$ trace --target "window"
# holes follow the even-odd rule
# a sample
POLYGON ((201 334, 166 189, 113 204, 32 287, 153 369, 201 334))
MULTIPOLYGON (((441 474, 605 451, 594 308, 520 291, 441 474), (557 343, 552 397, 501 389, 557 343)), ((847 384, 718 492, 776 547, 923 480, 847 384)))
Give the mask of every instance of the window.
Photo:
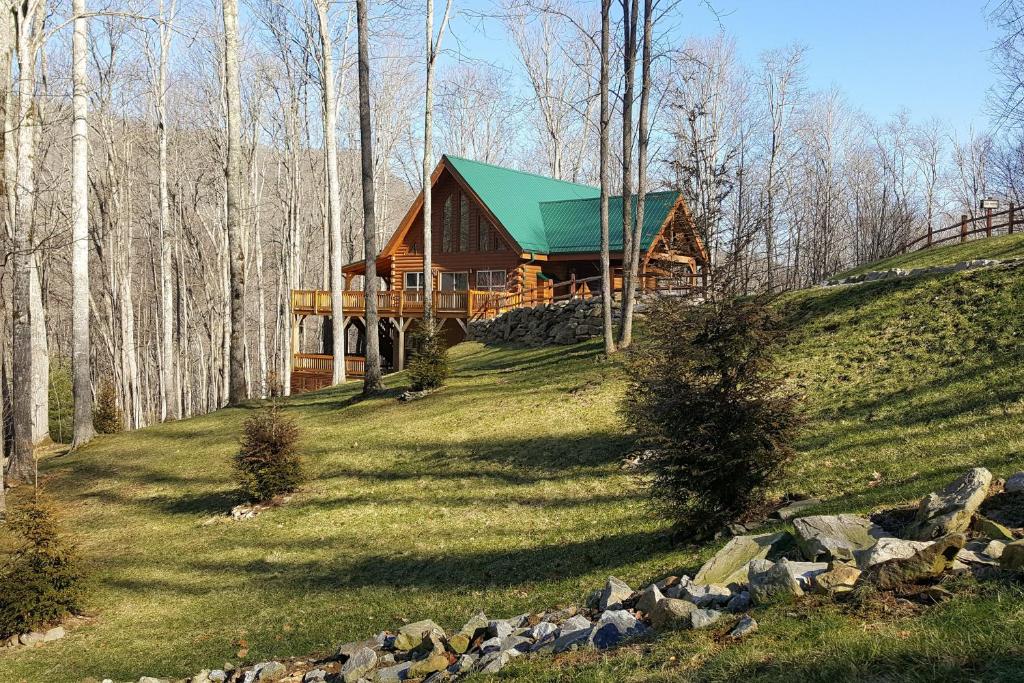
POLYGON ((466 193, 461 193, 460 198, 460 226, 458 250, 462 252, 469 251, 470 241, 470 203, 466 193))
POLYGON ((453 252, 453 217, 452 194, 445 199, 443 206, 442 227, 442 251, 448 253, 453 252))
POLYGON ((404 275, 404 289, 409 290, 422 290, 424 287, 424 281, 423 272, 406 272, 404 275))
POLYGON ((504 291, 506 288, 506 272, 503 270, 481 270, 476 273, 476 285, 478 290, 495 291, 504 291))
POLYGON ((485 218, 481 217, 479 222, 478 241, 478 251, 485 252, 491 251, 494 247, 493 240, 493 230, 490 224, 485 218))
POLYGON ((442 272, 440 275, 440 285, 439 289, 443 291, 464 291, 468 290, 468 273, 464 272, 442 272))

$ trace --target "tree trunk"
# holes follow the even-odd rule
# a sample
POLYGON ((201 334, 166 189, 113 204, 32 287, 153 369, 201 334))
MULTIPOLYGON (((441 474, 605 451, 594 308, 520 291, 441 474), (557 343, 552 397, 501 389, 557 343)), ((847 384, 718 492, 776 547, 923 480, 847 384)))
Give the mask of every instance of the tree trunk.
MULTIPOLYGON (((633 228, 632 184, 633 164, 632 158, 633 140, 632 110, 635 82, 638 0, 621 0, 623 15, 623 48, 624 88, 622 110, 622 216, 623 254, 622 258, 623 280, 623 300, 633 284, 630 274, 632 269, 629 262, 633 251, 633 228)), ((631 341, 631 329, 626 328, 624 315, 620 324, 618 344, 620 348, 628 346, 631 341)))
POLYGON ((601 0, 601 24, 600 107, 599 170, 600 176, 600 214, 603 332, 605 354, 610 357, 615 351, 612 309, 612 275, 610 265, 609 185, 609 134, 611 114, 609 99, 610 43, 610 24, 611 0, 601 0))
POLYGON ((372 144, 370 99, 369 95, 370 79, 368 48, 368 35, 367 0, 356 0, 357 10, 358 54, 358 88, 364 237, 365 283, 364 287, 366 338, 365 369, 363 394, 373 394, 383 389, 379 343, 377 303, 375 195, 374 190, 374 162, 372 144))
POLYGON ((72 357, 74 420, 72 448, 77 448, 89 442, 95 434, 92 414, 93 406, 90 364, 90 309, 88 198, 88 140, 87 25, 85 0, 74 0, 73 63, 73 102, 74 116, 72 137, 72 245, 73 308, 72 333, 73 353, 72 357))
MULTIPOLYGON (((642 43, 641 89, 638 129, 638 178, 635 222, 632 227, 632 235, 628 254, 624 243, 624 267, 629 270, 624 274, 624 284, 620 341, 620 348, 627 348, 631 345, 634 309, 638 277, 647 185, 647 162, 649 135, 650 72, 652 57, 652 41, 653 15, 652 0, 644 0, 644 25, 642 43)), ((624 208, 627 203, 624 196, 624 208)), ((635 34, 633 48, 635 51, 635 34)))
POLYGON ((41 2, 30 0, 16 9, 18 76, 18 110, 17 114, 15 198, 13 232, 14 249, 13 323, 13 349, 12 388, 14 396, 21 397, 14 402, 14 449, 8 467, 8 474, 12 481, 30 482, 34 472, 34 437, 38 435, 35 426, 37 396, 35 374, 38 369, 35 365, 34 332, 38 325, 33 325, 32 312, 33 279, 37 273, 34 263, 33 212, 34 205, 35 103, 35 79, 36 31, 42 8, 41 2))
POLYGON ((227 117, 227 161, 225 170, 227 193, 227 245, 230 280, 230 347, 228 391, 228 403, 235 405, 246 399, 245 352, 244 345, 245 303, 244 299, 245 265, 244 245, 241 236, 243 191, 242 193, 241 104, 238 46, 238 0, 223 0, 225 87, 225 94, 227 117))
POLYGON ((343 294, 344 285, 342 272, 343 260, 340 192, 336 134, 337 99, 335 93, 335 74, 333 58, 333 50, 328 13, 328 0, 314 0, 318 17, 322 56, 322 86, 324 143, 326 151, 326 203, 329 223, 330 253, 330 284, 332 308, 332 341, 333 369, 332 382, 337 385, 346 381, 345 364, 343 294))
POLYGON ((174 290, 172 276, 172 256, 174 245, 174 237, 169 204, 168 181, 166 102, 168 61, 172 31, 170 23, 173 19, 175 10, 175 0, 171 0, 169 11, 165 11, 164 2, 161 0, 159 37, 160 49, 156 88, 156 105, 158 140, 158 152, 160 243, 161 334, 160 393, 160 420, 175 419, 179 417, 175 377, 174 314, 174 290))
POLYGON ((431 175, 433 164, 433 86, 436 61, 447 23, 451 6, 451 0, 446 0, 444 16, 435 42, 433 26, 433 8, 434 0, 426 0, 426 22, 425 29, 426 51, 425 59, 426 67, 424 116, 424 142, 422 166, 423 208, 423 250, 424 264, 423 269, 424 323, 429 327, 433 321, 432 240, 432 190, 431 175))

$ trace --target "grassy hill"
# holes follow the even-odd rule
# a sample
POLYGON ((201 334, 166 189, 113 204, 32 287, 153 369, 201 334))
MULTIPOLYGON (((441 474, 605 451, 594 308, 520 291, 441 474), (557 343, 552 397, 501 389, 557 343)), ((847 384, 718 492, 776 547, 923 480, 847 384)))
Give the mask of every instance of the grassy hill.
MULTIPOLYGON (((290 399, 285 409, 301 423, 311 482, 289 504, 245 523, 222 517, 236 500, 229 462, 246 409, 239 408, 99 440, 74 455, 47 460, 42 467, 49 493, 61 501, 96 576, 91 618, 45 649, 0 652, 0 681, 136 679, 141 675, 182 676, 226 661, 253 661, 319 652, 409 620, 429 617, 455 627, 478 608, 498 617, 579 601, 611 573, 635 585, 697 567, 717 546, 682 548, 669 544, 667 525, 651 514, 637 481, 619 466, 630 445, 615 409, 624 384, 618 365, 600 361, 598 343, 566 348, 503 351, 468 343, 455 349, 455 375, 449 388, 422 401, 402 405, 394 399, 404 380, 394 375, 390 394, 360 402, 355 385, 290 399)), ((917 499, 970 466, 984 465, 1001 477, 1024 468, 1024 270, 996 269, 794 293, 779 304, 795 330, 781 357, 784 373, 803 392, 810 421, 785 490, 822 497, 821 511, 863 511, 917 499)), ((501 680, 545 681, 780 680, 1017 680, 1024 647, 1024 593, 1019 585, 965 582, 954 601, 923 611, 897 604, 869 612, 810 605, 756 612, 761 632, 740 645, 717 642, 711 632, 681 632, 617 651, 517 662, 501 673, 501 680)), ((1020 249, 1024 243, 1017 237, 987 241, 993 249, 1020 249)))

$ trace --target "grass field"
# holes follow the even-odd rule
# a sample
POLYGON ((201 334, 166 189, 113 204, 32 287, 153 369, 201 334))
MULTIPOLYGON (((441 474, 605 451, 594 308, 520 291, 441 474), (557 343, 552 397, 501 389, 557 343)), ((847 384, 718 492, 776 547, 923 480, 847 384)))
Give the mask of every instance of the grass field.
MULTIPOLYGON (((182 676, 238 658, 244 646, 246 662, 329 651, 337 644, 423 617, 454 627, 480 607, 497 617, 579 601, 611 573, 634 585, 697 567, 717 546, 673 547, 665 524, 650 511, 638 482, 618 466, 630 446, 616 411, 624 380, 616 363, 600 362, 598 344, 535 350, 492 349, 469 343, 454 349, 455 371, 450 387, 424 400, 404 405, 394 400, 404 381, 393 375, 389 394, 361 402, 354 385, 291 399, 285 409, 300 421, 311 481, 289 504, 243 524, 222 517, 235 501, 229 462, 245 408, 103 438, 76 454, 44 462, 47 491, 66 506, 70 523, 96 575, 89 620, 47 648, 0 653, 0 681, 69 681, 92 677, 182 676)), ((796 293, 779 302, 794 331, 779 359, 786 377, 804 393, 809 423, 784 490, 822 497, 821 511, 863 511, 916 499, 973 465, 985 465, 1001 476, 1024 468, 1024 271, 985 270, 796 293)), ((679 632, 611 653, 586 653, 516 662, 500 674, 500 680, 546 681, 777 680, 1019 680, 1024 647, 1024 593, 1019 585, 965 582, 955 600, 919 614, 897 607, 865 613, 808 605, 756 612, 762 630, 742 645, 725 645, 709 633, 679 632)))

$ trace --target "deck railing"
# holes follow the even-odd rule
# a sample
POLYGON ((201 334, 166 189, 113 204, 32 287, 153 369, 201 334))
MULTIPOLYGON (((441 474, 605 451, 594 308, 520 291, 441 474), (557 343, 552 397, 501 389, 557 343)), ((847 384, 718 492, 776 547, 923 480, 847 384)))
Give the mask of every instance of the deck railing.
MULTIPOLYGON (((306 373, 320 375, 333 375, 333 356, 325 354, 312 354, 298 353, 293 355, 293 372, 306 373)), ((362 376, 365 372, 365 356, 346 355, 345 360, 346 374, 350 376, 362 376)))

